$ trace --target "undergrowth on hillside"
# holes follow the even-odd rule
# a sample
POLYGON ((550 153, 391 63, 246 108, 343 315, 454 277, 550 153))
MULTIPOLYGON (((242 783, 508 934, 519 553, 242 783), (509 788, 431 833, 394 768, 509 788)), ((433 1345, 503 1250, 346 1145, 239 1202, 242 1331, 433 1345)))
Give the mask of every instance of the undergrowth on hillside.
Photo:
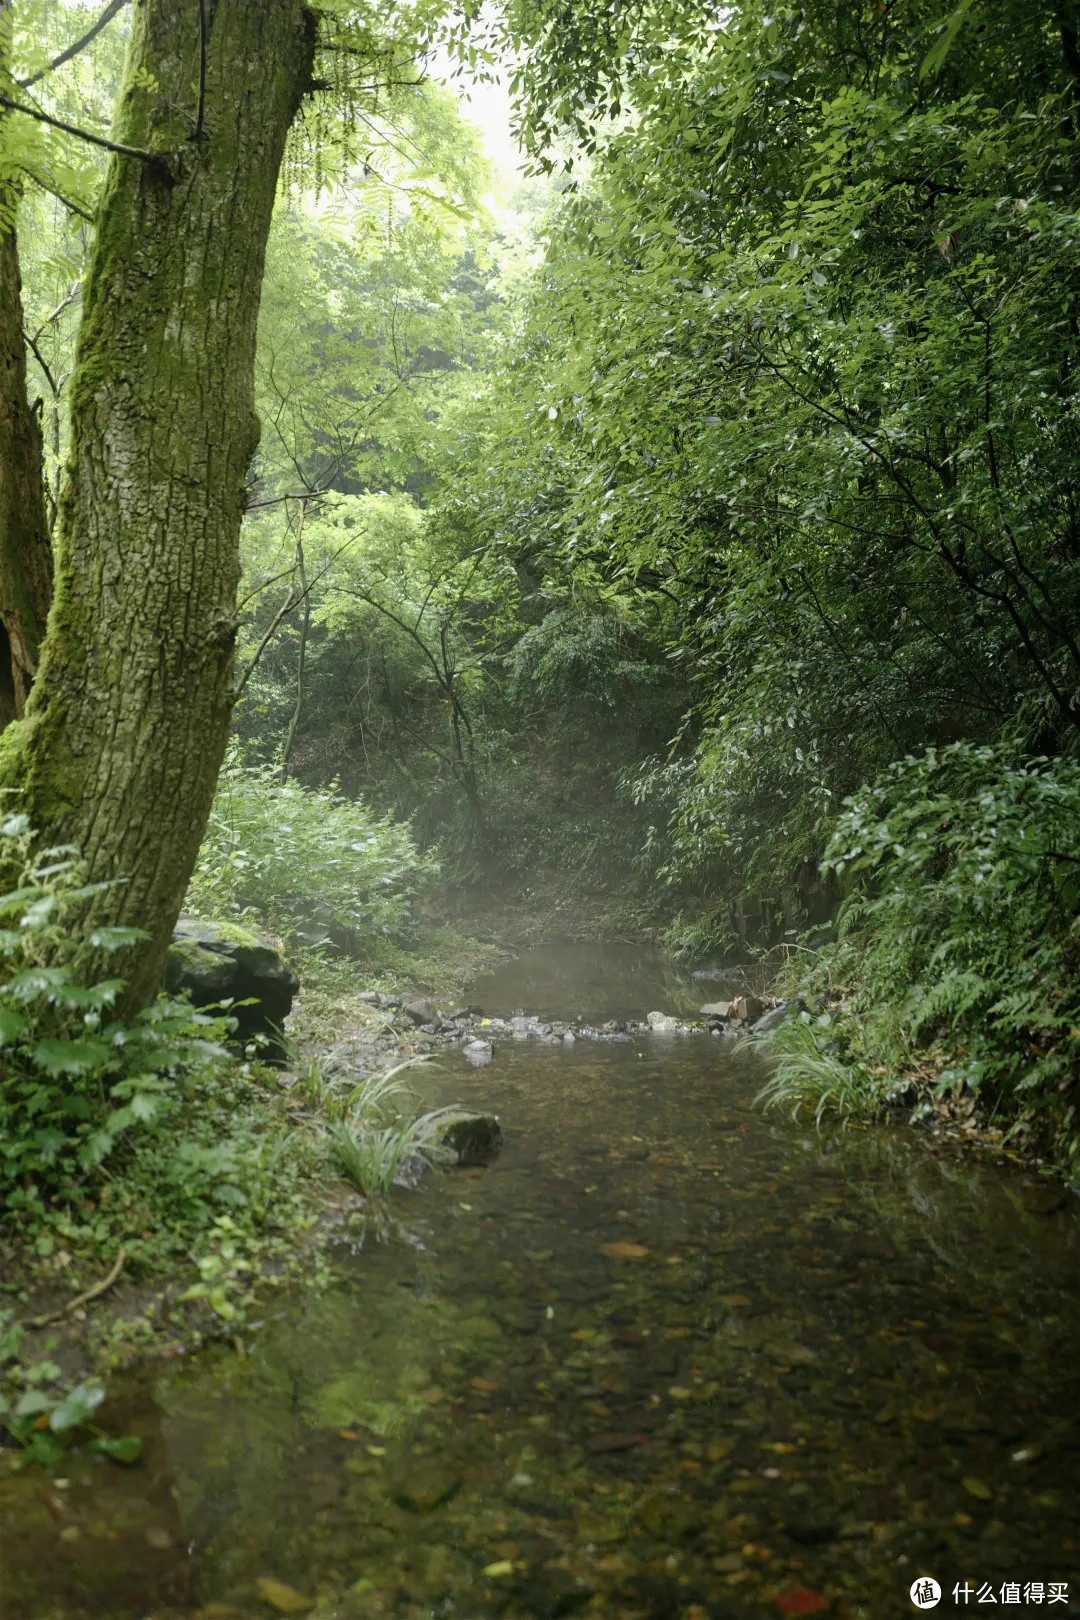
POLYGON ((1076 1114, 1080 1055, 1080 761, 1030 757, 1014 744, 982 747, 960 743, 898 762, 844 806, 824 863, 849 886, 838 920, 838 940, 797 976, 803 991, 825 995, 835 1009, 827 1027, 805 1018, 783 1027, 769 1042, 779 1065, 767 1089, 769 1101, 814 1102, 814 1112, 871 1112, 880 1107, 890 1079, 922 1067, 934 1100, 971 1098, 982 1117, 1055 1159, 1074 1177, 1080 1172, 1076 1114), (854 1103, 838 1076, 838 1069, 863 1076, 854 1103))
POLYGON ((224 766, 186 903, 197 915, 213 919, 252 911, 283 934, 318 927, 338 928, 350 936, 358 950, 377 953, 382 946, 407 944, 413 936, 412 901, 435 880, 439 868, 433 855, 418 852, 408 824, 375 816, 362 801, 343 798, 333 788, 309 789, 266 765, 247 764, 238 753, 224 766))

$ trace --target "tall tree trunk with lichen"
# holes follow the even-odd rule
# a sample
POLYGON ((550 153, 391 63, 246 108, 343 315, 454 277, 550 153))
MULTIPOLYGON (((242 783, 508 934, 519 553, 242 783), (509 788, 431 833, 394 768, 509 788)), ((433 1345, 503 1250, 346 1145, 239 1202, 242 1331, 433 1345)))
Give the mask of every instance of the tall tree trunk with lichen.
POLYGON ((14 789, 41 839, 78 847, 92 878, 112 885, 93 902, 95 921, 143 926, 152 937, 122 962, 131 1007, 152 997, 206 821, 230 722, 240 531, 249 465, 258 440, 253 384, 256 326, 265 250, 286 135, 310 82, 316 22, 304 0, 137 0, 114 139, 149 156, 111 156, 99 209, 71 391, 71 446, 57 520, 54 599, 35 684, 24 716, 0 737, 0 787, 14 789))
MULTIPOLYGON (((51 555, 44 489, 40 425, 29 404, 21 279, 16 229, 19 189, 10 174, 0 173, 0 729, 22 712, 35 676, 51 593, 51 555)), ((0 7, 0 66, 6 57, 7 31, 10 20, 10 0, 2 0, 0 7)))
POLYGON ((49 603, 51 583, 51 554, 44 491, 40 426, 28 398, 20 272, 15 224, 17 193, 11 184, 0 181, 0 728, 22 713, 36 672, 49 603))

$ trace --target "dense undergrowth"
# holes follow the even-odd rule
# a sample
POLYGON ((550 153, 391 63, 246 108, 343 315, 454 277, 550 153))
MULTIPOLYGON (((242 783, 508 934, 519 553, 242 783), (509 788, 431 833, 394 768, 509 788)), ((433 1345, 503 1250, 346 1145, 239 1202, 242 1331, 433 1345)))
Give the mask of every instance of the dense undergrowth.
MULTIPOLYGON (((131 1018, 117 1012, 124 981, 100 976, 100 963, 142 937, 130 929, 94 927, 79 920, 102 886, 85 884, 74 851, 38 849, 23 816, 0 826, 2 866, 22 874, 17 887, 0 898, 0 1209, 2 1213, 0 1307, 0 1431, 35 1461, 54 1462, 71 1439, 123 1462, 133 1460, 129 1439, 96 1429, 93 1416, 104 1395, 98 1374, 142 1348, 189 1347, 211 1337, 244 1332, 265 1289, 323 1277, 328 1212, 339 1207, 344 1183, 360 1196, 355 1218, 399 1179, 441 1161, 431 1116, 419 1112, 402 1064, 359 1080, 326 1072, 310 1046, 286 1039, 287 1071, 262 1061, 257 1042, 241 1050, 228 1006, 202 1011, 164 995, 131 1018), (83 1312, 72 1362, 72 1309, 119 1279, 130 1303, 101 1317, 83 1312)), ((313 893, 355 920, 360 904, 400 941, 407 904, 400 893, 373 893, 365 884, 391 889, 414 867, 427 875, 432 864, 415 858, 406 831, 373 822, 364 810, 294 787, 279 791, 255 773, 252 848, 271 806, 288 806, 300 836, 277 844, 295 859, 305 814, 328 830, 313 893), (365 856, 348 882, 341 876, 342 844, 349 838, 365 856)), ((332 1027, 334 965, 310 951, 304 961, 310 980, 324 987, 322 1043, 332 1027)), ((378 1062, 384 1031, 369 1008, 371 1057, 378 1062)), ((269 888, 284 919, 291 890, 281 881, 269 888)))
POLYGON ((1072 1179, 1080 1179, 1077 1119, 1080 1077, 1080 766, 1073 757, 1031 757, 1015 744, 979 747, 961 743, 901 761, 848 803, 838 821, 825 863, 849 888, 837 919, 837 940, 788 972, 789 985, 820 1001, 820 1015, 805 1013, 770 1038, 778 1066, 765 1094, 771 1103, 843 1115, 874 1113, 896 1090, 898 1076, 918 1075, 930 1100, 947 1100, 1003 1130, 1006 1138, 1058 1162, 1072 1179))
POLYGON ((293 935, 333 928, 346 932, 355 949, 369 956, 383 949, 415 941, 414 898, 431 886, 439 871, 433 852, 418 852, 409 824, 374 815, 361 800, 345 798, 333 788, 307 788, 268 765, 249 764, 236 756, 224 766, 186 903, 194 913, 209 919, 254 913, 276 932, 293 935))

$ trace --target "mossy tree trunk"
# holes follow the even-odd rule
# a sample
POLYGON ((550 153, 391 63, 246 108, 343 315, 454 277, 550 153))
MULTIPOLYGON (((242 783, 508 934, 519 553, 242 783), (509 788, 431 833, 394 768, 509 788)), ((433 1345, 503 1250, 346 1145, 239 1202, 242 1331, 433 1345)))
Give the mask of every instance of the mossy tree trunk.
POLYGON ((54 598, 36 681, 24 716, 0 737, 0 787, 14 788, 43 841, 78 846, 93 878, 114 883, 95 903, 95 920, 145 927, 153 938, 121 964, 131 1006, 152 997, 206 821, 230 723, 240 533, 249 465, 258 440, 253 383, 255 339, 265 248, 287 132, 310 83, 315 23, 303 0, 136 0, 125 78, 114 127, 117 142, 158 156, 157 162, 111 156, 87 278, 71 397, 71 448, 56 522, 54 598))
POLYGON ((14 185, 0 180, 0 729, 23 711, 36 671, 49 603, 51 583, 51 553, 45 501, 40 425, 29 404, 20 271, 15 222, 18 198, 14 185))
MULTIPOLYGON (((20 265, 16 229, 20 189, 10 173, 0 173, 0 729, 22 712, 35 676, 51 593, 51 552, 45 500, 40 424, 29 404, 20 265)), ((0 0, 0 66, 5 66, 11 9, 10 0, 0 0)))

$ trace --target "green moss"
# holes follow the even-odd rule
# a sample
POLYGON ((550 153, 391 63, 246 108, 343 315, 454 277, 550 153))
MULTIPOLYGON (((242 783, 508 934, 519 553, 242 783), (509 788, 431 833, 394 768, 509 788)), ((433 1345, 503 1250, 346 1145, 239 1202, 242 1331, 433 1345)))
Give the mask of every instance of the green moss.
POLYGON ((237 923, 229 921, 225 921, 215 918, 208 924, 220 937, 223 941, 247 948, 255 948, 264 942, 257 934, 237 923))

